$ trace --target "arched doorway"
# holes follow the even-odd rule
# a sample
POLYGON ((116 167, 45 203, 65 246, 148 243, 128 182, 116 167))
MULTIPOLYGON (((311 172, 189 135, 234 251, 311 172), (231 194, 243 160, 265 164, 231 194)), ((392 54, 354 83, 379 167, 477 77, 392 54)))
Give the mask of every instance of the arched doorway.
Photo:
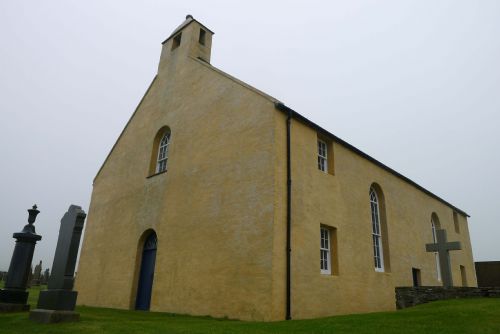
POLYGON ((157 237, 155 232, 151 232, 144 242, 143 250, 142 254, 140 271, 137 292, 135 310, 149 310, 151 298, 153 281, 154 275, 156 254, 157 248, 157 237))

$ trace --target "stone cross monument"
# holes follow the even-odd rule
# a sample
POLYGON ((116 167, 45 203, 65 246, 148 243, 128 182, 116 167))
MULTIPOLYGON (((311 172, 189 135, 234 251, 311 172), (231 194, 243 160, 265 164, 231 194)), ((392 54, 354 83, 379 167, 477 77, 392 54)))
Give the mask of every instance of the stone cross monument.
POLYGON ((74 281, 74 275, 78 251, 86 213, 82 210, 80 206, 71 205, 61 220, 60 230, 53 263, 52 270, 48 283, 48 290, 41 291, 36 309, 30 312, 30 319, 35 321, 44 323, 66 321, 75 321, 79 320, 79 314, 74 312, 77 296, 77 292, 72 290, 74 281))
POLYGON ((28 223, 21 232, 14 233, 12 237, 16 239, 16 244, 13 252, 4 289, 0 289, 0 311, 25 311, 29 310, 29 305, 27 304, 28 294, 26 290, 31 270, 31 265, 36 242, 41 240, 41 236, 36 234, 34 224, 39 211, 35 203, 32 208, 28 210, 29 214, 28 223))
POLYGON ((449 255, 449 250, 461 250, 461 246, 460 242, 447 242, 446 230, 441 229, 437 229, 436 232, 437 242, 432 244, 426 244, 426 252, 438 252, 442 281, 443 285, 445 288, 453 286, 451 271, 451 267, 449 255))

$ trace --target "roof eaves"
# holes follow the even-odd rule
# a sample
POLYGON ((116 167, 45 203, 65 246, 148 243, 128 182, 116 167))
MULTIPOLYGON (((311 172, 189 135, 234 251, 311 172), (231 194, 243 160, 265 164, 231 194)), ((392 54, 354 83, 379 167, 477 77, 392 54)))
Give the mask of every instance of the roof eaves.
POLYGON ((460 209, 438 196, 418 184, 410 179, 401 174, 379 161, 350 144, 303 116, 292 109, 279 102, 275 103, 276 109, 286 113, 291 111, 292 117, 311 127, 345 147, 378 166, 399 178, 425 193, 426 194, 436 199, 461 214, 467 217, 471 217, 466 212, 460 209))

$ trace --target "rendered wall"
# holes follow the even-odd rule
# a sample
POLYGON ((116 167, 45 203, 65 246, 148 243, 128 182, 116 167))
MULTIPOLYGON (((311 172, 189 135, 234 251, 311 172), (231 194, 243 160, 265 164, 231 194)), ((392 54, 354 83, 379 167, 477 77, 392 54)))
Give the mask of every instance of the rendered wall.
MULTIPOLYGON (((76 284, 79 305, 134 308, 142 244, 145 234, 152 229, 159 235, 151 310, 252 320, 283 320, 285 316, 286 168, 286 115, 274 108, 273 99, 207 64, 210 52, 197 45, 196 33, 201 27, 195 22, 182 29, 182 45, 173 51, 169 40, 163 47, 158 74, 95 180, 76 284), (172 130, 167 172, 149 178, 153 142, 158 130, 166 125, 172 130)), ((341 145, 331 142, 334 165, 333 175, 319 171, 317 165, 317 131, 295 120, 292 125, 292 315, 294 319, 395 309, 395 286, 412 286, 411 267, 420 268, 422 285, 437 285, 435 255, 425 252, 425 244, 432 242, 431 215, 435 211, 450 241, 462 241, 463 250, 451 252, 454 284, 461 285, 459 265, 465 265, 469 286, 476 286, 476 282, 466 218, 460 215, 460 234, 455 233, 452 209, 341 145), (380 273, 374 271, 369 196, 369 188, 374 182, 381 187, 385 201, 390 270, 380 273), (321 224, 337 229, 338 275, 321 275, 319 265, 319 237, 321 224)), ((207 34, 206 48, 211 46, 211 34, 207 34)))
MULTIPOLYGON (((467 286, 477 286, 466 218, 459 215, 460 234, 455 233, 452 209, 341 145, 333 142, 334 175, 320 171, 317 166, 317 131, 294 119, 292 123, 292 318, 311 318, 339 314, 391 310, 395 309, 395 286, 412 286, 412 267, 421 269, 421 285, 442 285, 437 279, 435 255, 425 251, 425 243, 432 243, 431 215, 434 211, 438 215, 442 228, 446 229, 449 241, 461 241, 463 250, 450 252, 454 285, 461 286, 460 264, 466 268, 467 286), (385 202, 390 264, 390 269, 385 272, 376 272, 374 268, 369 193, 370 186, 374 183, 378 184, 383 192, 385 202), (321 275, 319 265, 320 224, 337 229, 338 275, 321 275)), ((276 126, 285 128, 285 115, 281 112, 276 126)))
MULTIPOLYGON (((272 264, 274 216, 274 106, 270 100, 219 73, 202 61, 191 57, 192 47, 188 43, 171 52, 168 42, 164 47, 158 76, 110 155, 95 181, 76 285, 80 305, 133 308, 142 246, 140 240, 146 230, 153 229, 159 236, 151 306, 151 310, 189 314, 257 320, 272 320, 272 264), (154 137, 163 125, 171 128, 171 140, 167 172, 148 178, 148 173, 154 137)), ((191 41, 189 32, 200 28, 194 23, 183 31, 183 40, 191 41)))

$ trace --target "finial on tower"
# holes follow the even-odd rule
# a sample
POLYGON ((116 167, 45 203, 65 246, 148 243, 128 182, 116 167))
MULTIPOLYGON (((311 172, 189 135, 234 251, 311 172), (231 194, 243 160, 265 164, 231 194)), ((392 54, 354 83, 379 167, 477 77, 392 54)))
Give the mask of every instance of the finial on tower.
POLYGON ((192 15, 191 14, 187 14, 186 16, 186 20, 190 19, 194 19, 192 15))

